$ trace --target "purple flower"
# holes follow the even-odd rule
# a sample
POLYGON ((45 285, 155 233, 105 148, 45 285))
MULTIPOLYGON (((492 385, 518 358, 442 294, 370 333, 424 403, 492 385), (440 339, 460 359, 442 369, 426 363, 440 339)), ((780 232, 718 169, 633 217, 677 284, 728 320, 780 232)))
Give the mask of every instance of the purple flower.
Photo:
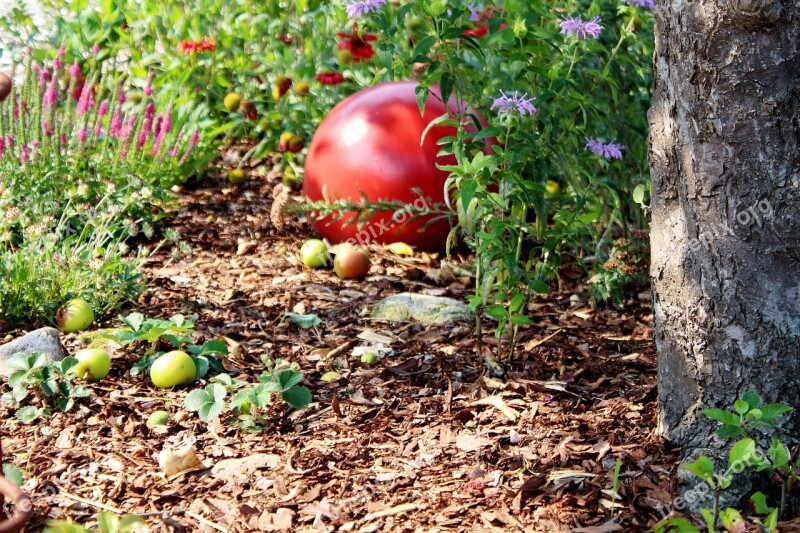
POLYGON ((585 149, 593 152, 596 154, 609 159, 623 159, 622 151, 625 147, 623 145, 612 143, 605 144, 597 140, 591 139, 587 137, 586 142, 585 149))
POLYGON ((356 0, 350 2, 346 7, 347 16, 352 19, 363 17, 363 16, 379 9, 386 3, 386 0, 356 0))
POLYGON ((655 9, 654 0, 623 0, 630 4, 634 5, 648 9, 653 10, 655 9))
POLYGON ((599 23, 601 21, 600 17, 595 17, 588 21, 584 21, 581 17, 574 18, 570 17, 560 23, 561 30, 561 34, 578 38, 587 39, 587 37, 598 38, 603 28, 599 23))
POLYGON ((77 61, 73 63, 73 64, 69 69, 69 74, 71 77, 76 78, 80 76, 81 71, 80 66, 77 61))
POLYGON ((92 54, 97 55, 101 50, 100 46, 96 43, 91 47, 91 50, 92 54))
POLYGON ((523 116, 527 114, 530 115, 538 111, 532 102, 535 98, 530 98, 524 93, 520 95, 517 90, 512 96, 507 96, 501 90, 501 96, 495 99, 491 106, 491 110, 497 110, 499 114, 508 114, 517 113, 523 116))
POLYGON ((153 118, 155 110, 155 105, 151 102, 146 106, 144 118, 137 143, 137 148, 141 150, 144 146, 152 131, 153 123, 153 118))
POLYGON ((478 5, 469 5, 468 7, 470 14, 469 20, 472 22, 481 22, 481 7, 478 5))

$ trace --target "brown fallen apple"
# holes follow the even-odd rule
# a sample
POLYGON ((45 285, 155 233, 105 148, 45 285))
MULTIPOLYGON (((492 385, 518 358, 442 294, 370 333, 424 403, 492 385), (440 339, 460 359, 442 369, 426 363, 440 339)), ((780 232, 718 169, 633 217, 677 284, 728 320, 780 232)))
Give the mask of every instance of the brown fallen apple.
POLYGON ((334 260, 334 270, 337 276, 341 279, 363 279, 368 274, 370 267, 370 258, 365 250, 354 248, 345 248, 337 253, 334 260))

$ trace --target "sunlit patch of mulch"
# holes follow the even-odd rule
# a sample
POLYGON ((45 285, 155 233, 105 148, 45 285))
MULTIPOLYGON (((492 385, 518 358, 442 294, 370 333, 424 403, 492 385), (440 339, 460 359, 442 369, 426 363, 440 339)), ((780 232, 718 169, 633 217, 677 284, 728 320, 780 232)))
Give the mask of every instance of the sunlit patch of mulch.
MULTIPOLYGON (((310 233, 306 225, 291 219, 277 227, 269 215, 280 175, 269 164, 247 168, 248 182, 237 189, 227 185, 222 171, 184 189, 176 215, 168 222, 194 250, 190 256, 177 256, 164 247, 146 262, 145 270, 152 283, 135 308, 149 316, 196 315, 198 340, 225 337, 240 344, 225 364, 232 376, 254 381, 263 369, 262 355, 299 362, 315 402, 299 412, 276 408, 271 426, 256 435, 224 422, 204 423, 182 408, 186 390, 161 391, 125 371, 138 355, 119 351, 110 377, 93 387, 96 395, 73 411, 30 426, 18 422, 7 407, 2 407, 4 447, 27 477, 25 487, 34 498, 36 527, 48 518, 70 518, 91 524, 88 518, 100 509, 143 514, 155 531, 644 531, 661 517, 659 508, 672 500, 677 454, 656 437, 656 378, 648 294, 632 294, 625 309, 591 308, 579 287, 533 301, 528 311, 535 324, 524 331, 509 372, 501 378, 485 375, 483 359, 477 356, 473 323, 430 328, 370 321, 364 310, 385 296, 405 291, 464 298, 471 292, 459 264, 442 267, 438 255, 399 257, 376 246, 371 249, 373 267, 365 282, 341 281, 329 270, 307 270, 295 253, 310 233), (190 437, 200 460, 209 467, 225 459, 264 454, 275 456, 274 464, 227 481, 200 470, 166 481, 155 458, 168 439, 190 437), (351 349, 377 339, 386 341, 392 352, 374 365, 364 365, 351 349), (282 318, 286 312, 319 314, 324 324, 315 330, 303 330, 282 318), (147 428, 144 420, 157 409, 169 409, 173 418, 167 430, 147 428), (611 490, 615 461, 622 462, 617 496, 611 490), (343 377, 328 383, 319 378, 334 369, 343 377)), ((75 336, 64 337, 71 352, 79 347, 75 336)), ((490 334, 486 346, 498 348, 490 334)))

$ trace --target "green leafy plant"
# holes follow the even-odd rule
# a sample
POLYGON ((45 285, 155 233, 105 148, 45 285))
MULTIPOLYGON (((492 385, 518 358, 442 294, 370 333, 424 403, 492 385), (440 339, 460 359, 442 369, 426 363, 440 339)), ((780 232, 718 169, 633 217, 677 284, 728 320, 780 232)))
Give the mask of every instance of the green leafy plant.
MULTIPOLYGON (((800 478, 800 448, 795 447, 793 452, 777 438, 772 438, 767 448, 758 443, 757 428, 774 428, 774 419, 793 410, 790 406, 782 404, 764 404, 760 396, 754 391, 749 391, 734 403, 734 411, 715 409, 702 410, 703 414, 722 424, 716 433, 722 438, 741 437, 731 446, 726 469, 720 473, 710 457, 702 455, 695 461, 681 467, 702 480, 711 492, 713 504, 711 509, 701 509, 701 514, 709 532, 716 532, 722 529, 729 532, 743 531, 748 520, 755 522, 767 531, 775 531, 781 513, 785 510, 789 485, 795 484, 800 478), (730 507, 720 509, 720 500, 724 491, 730 488, 735 475, 751 467, 757 472, 770 471, 781 484, 781 501, 779 507, 769 507, 765 493, 758 491, 750 496, 750 502, 755 514, 763 518, 745 517, 741 511, 730 507)), ((700 531, 685 518, 667 518, 655 526, 656 533, 675 531, 690 533, 700 531)))
POLYGON ((228 347, 224 342, 217 339, 207 341, 200 345, 193 344, 192 337, 196 328, 193 320, 179 314, 171 317, 167 320, 146 317, 140 313, 132 313, 126 316, 117 317, 125 326, 101 333, 101 337, 111 340, 123 346, 134 345, 140 343, 149 345, 149 353, 137 361, 130 370, 131 375, 137 375, 148 369, 157 358, 167 351, 178 348, 185 351, 193 358, 197 371, 197 378, 204 378, 210 371, 221 372, 223 368, 217 356, 228 354, 228 347), (158 349, 161 344, 168 345, 168 349, 162 350, 158 349))
POLYGON ((53 410, 68 411, 74 407, 76 401, 91 395, 91 390, 85 386, 72 384, 74 376, 69 370, 79 362, 74 358, 68 357, 59 362, 47 364, 46 355, 37 352, 30 354, 18 353, 5 364, 12 371, 7 380, 12 392, 2 395, 2 402, 15 406, 20 406, 15 413, 15 417, 28 424, 40 418, 50 416, 53 410))
POLYGON ((259 431, 263 429, 269 417, 269 411, 274 402, 274 396, 278 395, 288 405, 297 409, 307 406, 313 399, 309 389, 300 385, 304 377, 297 364, 278 360, 273 363, 266 357, 264 361, 268 368, 260 375, 258 385, 252 385, 240 380, 235 380, 225 373, 212 378, 210 384, 203 389, 195 390, 188 394, 185 400, 187 410, 197 412, 200 419, 207 423, 219 418, 226 409, 230 410, 231 416, 230 420, 236 423, 243 429, 250 431, 259 431), (230 401, 226 401, 229 392, 234 393, 230 401))

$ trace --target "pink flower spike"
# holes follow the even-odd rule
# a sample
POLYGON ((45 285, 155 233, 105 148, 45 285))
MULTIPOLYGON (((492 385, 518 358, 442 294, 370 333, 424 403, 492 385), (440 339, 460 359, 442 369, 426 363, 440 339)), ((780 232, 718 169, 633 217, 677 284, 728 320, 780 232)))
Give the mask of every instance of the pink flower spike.
POLYGON ((117 107, 114 112, 110 125, 109 131, 109 135, 113 138, 120 138, 122 133, 123 123, 123 116, 121 111, 119 107, 117 107))
POLYGON ((126 97, 121 84, 118 87, 118 92, 117 90, 118 98, 118 103, 123 105, 126 101, 126 97))
POLYGON ((96 55, 101 51, 101 47, 96 43, 91 47, 91 50, 92 54, 96 55))
POLYGON ((27 162, 29 158, 29 154, 28 147, 24 144, 21 149, 20 155, 20 159, 21 163, 25 163, 27 162))
POLYGON ((82 89, 77 107, 76 112, 79 116, 84 114, 94 105, 93 96, 93 88, 91 83, 85 83, 82 89))
POLYGON ((10 149, 14 147, 15 141, 14 136, 10 134, 6 134, 5 138, 5 142, 6 146, 10 149))
POLYGON ((59 47, 57 55, 60 57, 64 57, 66 53, 66 48, 64 44, 63 44, 59 47))
POLYGON ((77 135, 78 139, 82 143, 86 141, 87 137, 87 130, 85 126, 81 126, 79 130, 77 135))
POLYGON ((53 69, 56 70, 60 70, 64 65, 62 61, 58 58, 55 58, 53 62, 53 69))
POLYGON ((62 133, 59 138, 59 141, 62 146, 65 146, 67 143, 67 135, 66 133, 62 133))
POLYGON ((184 164, 193 150, 196 146, 199 140, 199 134, 196 130, 190 138, 187 148, 182 157, 179 164, 184 164))
POLYGON ((98 117, 102 117, 106 115, 108 113, 108 109, 109 105, 107 100, 104 100, 100 105, 98 111, 98 117))
POLYGON ((80 66, 77 61, 72 64, 69 70, 69 75, 74 78, 78 78, 80 75, 81 71, 80 66))
POLYGON ((0 138, 0 156, 1 158, 4 153, 5 147, 5 144, 2 138, 0 138))

